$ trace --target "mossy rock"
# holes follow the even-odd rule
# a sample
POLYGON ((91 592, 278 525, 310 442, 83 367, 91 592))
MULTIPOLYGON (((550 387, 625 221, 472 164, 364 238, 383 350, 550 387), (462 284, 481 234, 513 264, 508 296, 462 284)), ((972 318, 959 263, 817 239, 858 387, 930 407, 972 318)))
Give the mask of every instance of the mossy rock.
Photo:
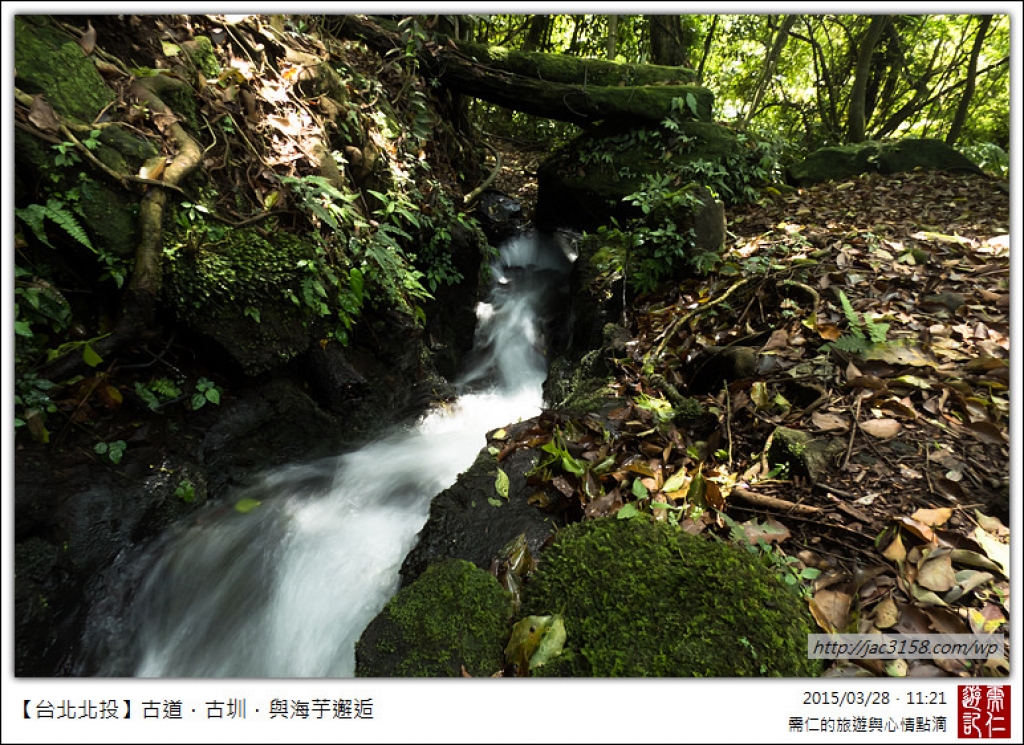
POLYGON ((842 181, 863 173, 875 173, 890 174, 920 170, 939 170, 959 172, 983 173, 974 163, 950 146, 939 140, 928 138, 908 138, 895 142, 880 142, 872 141, 822 148, 813 152, 802 161, 787 168, 787 179, 794 185, 804 187, 829 181, 842 181))
POLYGON ((623 201, 625 197, 640 190, 650 175, 683 169, 700 160, 715 164, 731 163, 744 155, 744 148, 730 130, 713 122, 699 121, 678 122, 677 131, 673 132, 654 126, 638 127, 634 124, 611 122, 587 131, 559 150, 542 164, 538 172, 538 201, 535 219, 541 226, 566 226, 589 232, 609 223, 613 217, 621 224, 642 214, 639 209, 623 201))
POLYGON ((845 444, 838 438, 817 438, 805 432, 781 426, 774 430, 768 456, 771 466, 782 465, 789 467, 791 475, 807 478, 813 483, 820 481, 828 472, 834 459, 845 450, 845 444))
POLYGON ((219 240, 207 240, 196 246, 189 245, 187 235, 167 235, 165 244, 173 247, 167 260, 163 296, 178 318, 214 341, 229 354, 246 374, 257 375, 284 363, 302 353, 324 332, 324 322, 317 306, 309 302, 304 282, 310 275, 304 267, 315 260, 315 249, 299 237, 281 232, 262 234, 254 229, 222 229, 219 240))
POLYGON ((562 531, 540 558, 540 567, 524 589, 521 616, 563 614, 568 635, 562 655, 535 672, 550 676, 605 677, 667 677, 814 676, 820 671, 816 661, 807 659, 807 635, 813 629, 806 603, 750 552, 735 545, 692 536, 669 524, 652 522, 645 518, 626 519, 609 518, 573 524, 562 531))
POLYGON ((85 122, 92 122, 100 112, 115 99, 115 94, 99 74, 93 62, 84 55, 80 46, 65 33, 52 26, 50 21, 40 16, 15 16, 14 45, 14 61, 17 72, 16 85, 25 92, 31 94, 42 93, 57 113, 85 122))
POLYGON ((399 591, 365 630, 356 646, 356 675, 360 677, 460 677, 464 668, 473 677, 488 677, 503 668, 503 653, 509 630, 508 623, 513 612, 512 597, 492 575, 462 559, 449 559, 429 567, 416 581, 399 591))

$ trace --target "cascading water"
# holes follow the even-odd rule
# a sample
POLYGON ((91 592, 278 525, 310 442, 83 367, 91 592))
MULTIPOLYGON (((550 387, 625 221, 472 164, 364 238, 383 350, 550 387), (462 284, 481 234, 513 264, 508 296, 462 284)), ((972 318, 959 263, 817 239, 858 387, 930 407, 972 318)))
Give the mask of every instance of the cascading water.
POLYGON ((398 570, 428 515, 430 501, 473 463, 488 430, 537 414, 542 404, 541 386, 545 378, 544 325, 552 295, 563 285, 570 260, 549 238, 528 234, 505 243, 493 268, 494 283, 488 303, 481 303, 473 363, 460 384, 461 396, 449 407, 429 413, 415 425, 350 453, 310 464, 294 465, 268 472, 237 497, 254 508, 248 511, 212 509, 159 545, 126 613, 129 639, 114 646, 107 640, 97 662, 98 675, 181 677, 341 677, 354 675, 354 643, 399 585, 398 570))

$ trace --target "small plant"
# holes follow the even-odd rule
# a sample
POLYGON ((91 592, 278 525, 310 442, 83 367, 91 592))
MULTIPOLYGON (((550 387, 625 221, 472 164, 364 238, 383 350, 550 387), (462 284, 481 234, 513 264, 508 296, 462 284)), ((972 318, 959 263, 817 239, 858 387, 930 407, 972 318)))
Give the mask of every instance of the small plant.
POLYGON ((198 380, 196 387, 196 393, 192 396, 191 401, 192 409, 197 410, 203 407, 207 402, 219 405, 221 396, 221 391, 219 387, 209 379, 203 377, 198 380))
POLYGON ((94 450, 98 455, 103 456, 111 463, 116 465, 120 463, 127 446, 124 440, 116 440, 112 442, 99 442, 94 446, 94 450))
POLYGON ((85 232, 63 200, 55 198, 49 198, 45 205, 37 204, 32 204, 25 207, 15 209, 15 216, 25 222, 32 231, 36 238, 49 247, 54 248, 46 233, 44 223, 47 219, 54 223, 69 235, 84 246, 95 252, 96 250, 85 232))
POLYGON ((188 479, 183 479, 175 491, 175 495, 183 501, 190 504, 195 501, 195 488, 193 483, 188 479))
POLYGON ((151 411, 156 411, 168 403, 178 399, 182 394, 181 389, 170 380, 166 378, 157 378, 146 383, 136 382, 134 387, 136 393, 151 411))
POLYGON ((863 352, 874 346, 887 344, 887 335, 890 325, 886 323, 877 323, 865 314, 863 316, 854 309, 850 301, 844 292, 840 289, 839 294, 842 307, 849 326, 849 333, 842 335, 839 339, 832 343, 833 347, 841 351, 854 354, 863 352))
POLYGON ((778 573, 781 578, 787 585, 799 589, 802 595, 808 598, 811 594, 810 583, 820 575, 820 570, 812 567, 800 567, 801 562, 797 558, 785 555, 777 546, 771 545, 762 538, 757 538, 756 543, 751 543, 746 533, 741 525, 724 513, 719 513, 723 520, 729 527, 731 541, 740 545, 746 546, 747 550, 761 558, 764 563, 778 573))

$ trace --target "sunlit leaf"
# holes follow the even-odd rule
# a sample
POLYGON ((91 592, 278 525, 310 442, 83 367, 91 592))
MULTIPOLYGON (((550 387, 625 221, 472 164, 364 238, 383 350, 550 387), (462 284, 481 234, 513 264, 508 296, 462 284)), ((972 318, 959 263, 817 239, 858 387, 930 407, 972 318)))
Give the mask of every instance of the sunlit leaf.
POLYGON ((953 508, 946 508, 926 509, 922 508, 913 513, 912 518, 926 525, 937 527, 943 525, 949 520, 953 513, 953 508))
POLYGON ((562 653, 567 637, 564 620, 561 615, 556 614, 551 619, 550 625, 546 628, 529 662, 529 669, 534 669, 542 666, 562 653))
POLYGON ((262 501, 251 498, 242 498, 234 506, 234 508, 237 512, 245 514, 251 511, 260 505, 262 501))
POLYGON ((998 564, 1004 576, 1009 579, 1010 551, 1010 546, 995 539, 991 534, 980 528, 976 528, 972 531, 971 536, 982 548, 989 559, 998 564))
POLYGON ((103 359, 88 343, 85 343, 83 347, 83 361, 91 367, 95 367, 102 363, 103 359))
POLYGON ((497 492, 503 499, 508 500, 509 496, 509 478, 505 472, 500 468, 498 468, 495 483, 495 489, 497 492))
POLYGON ((615 513, 617 518, 622 519, 630 518, 642 514, 640 510, 635 503, 630 502, 625 504, 615 513))
POLYGON ((682 488, 686 483, 689 477, 685 470, 681 468, 681 470, 672 475, 663 485, 662 490, 667 493, 672 493, 682 488))
POLYGON ((896 436, 903 427, 896 419, 889 418, 867 420, 859 425, 862 430, 873 437, 880 439, 890 439, 896 436))

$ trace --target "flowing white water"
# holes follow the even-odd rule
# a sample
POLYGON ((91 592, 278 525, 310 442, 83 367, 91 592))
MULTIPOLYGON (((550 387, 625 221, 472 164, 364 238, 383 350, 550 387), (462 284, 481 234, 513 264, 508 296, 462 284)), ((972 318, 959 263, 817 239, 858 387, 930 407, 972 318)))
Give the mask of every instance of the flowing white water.
MULTIPOLYGON (((481 303, 474 364, 461 383, 466 391, 451 407, 431 412, 416 425, 337 458, 271 471, 240 496, 260 501, 250 512, 227 511, 186 528, 160 555, 145 576, 129 611, 134 637, 128 674, 141 676, 208 677, 341 677, 354 675, 354 645, 364 629, 398 588, 399 568, 426 519, 432 497, 452 484, 473 462, 488 430, 537 414, 542 404, 541 386, 547 372, 543 348, 543 309, 549 294, 564 280, 567 258, 549 244, 527 234, 505 244, 494 267, 495 285, 487 303, 481 303)), ((117 674, 124 660, 102 664, 100 674, 117 674)))

